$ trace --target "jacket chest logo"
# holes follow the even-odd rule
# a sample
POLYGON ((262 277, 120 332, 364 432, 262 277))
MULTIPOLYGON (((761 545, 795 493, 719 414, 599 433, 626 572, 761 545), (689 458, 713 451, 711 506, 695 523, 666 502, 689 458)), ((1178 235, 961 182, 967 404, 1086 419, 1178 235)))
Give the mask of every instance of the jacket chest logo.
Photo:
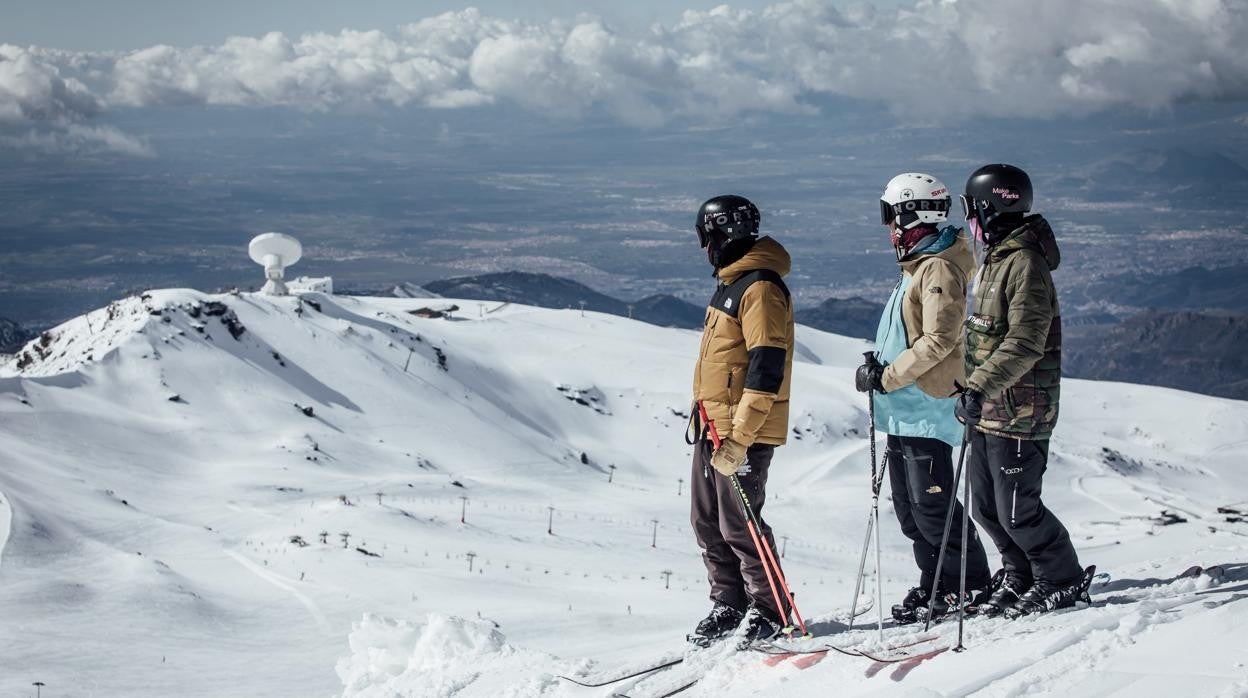
POLYGON ((990 331, 993 327, 995 323, 994 318, 979 314, 973 314, 967 319, 966 324, 970 327, 984 331, 990 331))
POLYGON ((723 305, 725 309, 731 309, 733 305, 733 299, 730 297, 726 298, 723 305))

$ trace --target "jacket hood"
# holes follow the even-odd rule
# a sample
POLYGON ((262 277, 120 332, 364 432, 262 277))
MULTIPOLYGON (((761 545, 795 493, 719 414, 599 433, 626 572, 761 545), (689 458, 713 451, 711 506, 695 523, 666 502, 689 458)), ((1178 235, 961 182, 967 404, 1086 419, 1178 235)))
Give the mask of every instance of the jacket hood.
POLYGON ((751 270, 765 269, 773 271, 783 277, 788 274, 791 269, 791 257, 782 245, 768 235, 758 240, 752 248, 740 259, 718 270, 716 275, 722 283, 730 284, 743 274, 751 270))
POLYGON ((941 231, 941 239, 932 247, 935 251, 926 253, 922 251, 912 257, 904 258, 899 264, 905 272, 913 274, 925 260, 935 257, 943 259, 952 263, 968 278, 973 272, 975 265, 974 253, 967 237, 963 234, 963 230, 949 226, 941 231), (945 245, 940 244, 947 235, 952 238, 949 244, 945 245))
POLYGON ((1028 248, 1040 253, 1046 261, 1050 271, 1056 270, 1060 263, 1060 252, 1053 231, 1043 216, 1037 214, 1026 217, 1021 225, 1001 242, 989 250, 988 255, 992 261, 1000 261, 1016 250, 1028 248))

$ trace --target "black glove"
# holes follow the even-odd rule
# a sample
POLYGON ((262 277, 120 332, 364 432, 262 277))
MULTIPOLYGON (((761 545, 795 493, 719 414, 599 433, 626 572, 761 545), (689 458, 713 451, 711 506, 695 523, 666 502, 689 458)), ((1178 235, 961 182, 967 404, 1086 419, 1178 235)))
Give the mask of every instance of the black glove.
POLYGON ((982 417, 982 405, 984 398, 984 394, 976 389, 968 388, 961 393, 955 408, 955 416, 961 423, 973 426, 978 424, 982 417))
POLYGON ((871 354, 865 363, 858 367, 855 376, 855 387, 860 392, 874 391, 883 394, 887 392, 882 385, 882 375, 886 366, 878 362, 871 354))

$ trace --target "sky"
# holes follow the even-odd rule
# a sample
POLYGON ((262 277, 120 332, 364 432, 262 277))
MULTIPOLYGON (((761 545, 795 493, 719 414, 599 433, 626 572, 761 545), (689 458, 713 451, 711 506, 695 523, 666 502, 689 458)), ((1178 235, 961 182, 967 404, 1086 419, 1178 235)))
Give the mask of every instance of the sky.
MULTIPOLYGON (((1087 198, 1091 181, 1118 194, 1165 199, 1177 188, 1240 185, 1248 153, 1248 0, 884 0, 875 3, 808 0, 712 6, 710 0, 512 3, 494 0, 472 9, 453 0, 413 3, 75 1, 0 2, 0 210, 7 211, 0 233, 0 306, 8 282, 41 309, 85 272, 98 295, 153 284, 186 283, 183 244, 199 249, 252 231, 293 229, 333 247, 364 241, 399 261, 355 265, 389 282, 509 268, 552 270, 633 298, 638 284, 683 293, 688 272, 682 260, 657 272, 642 246, 619 258, 587 244, 522 249, 529 267, 506 251, 462 257, 459 249, 423 257, 419 277, 401 256, 415 230, 424 236, 450 227, 512 246, 539 227, 566 231, 568 240, 609 240, 608 232, 685 235, 688 211, 711 191, 731 191, 767 199, 770 219, 816 248, 824 222, 873 213, 876 179, 921 166, 956 184, 981 157, 1037 167, 1063 193, 1087 198), (117 252, 123 242, 158 247, 164 265, 119 258, 115 268, 61 269, 80 243, 103 246, 90 265, 117 252), (613 197, 630 197, 647 218, 639 221, 613 197), (1197 153, 1158 160, 1155 150, 1191 148, 1197 153)), ((1124 232, 1138 219, 1082 213, 1079 223, 1124 232)), ((846 257, 854 290, 888 279, 846 257)), ((829 265, 809 288, 840 293, 847 287, 829 265)), ((1201 226, 1239 221, 1220 208, 1201 217, 1201 226)), ((1130 212, 1182 226, 1144 208, 1130 212)), ((1175 260, 1191 262, 1190 243, 1175 260)))
MULTIPOLYGON (((474 7, 488 15, 509 19, 545 20, 591 14, 617 24, 643 28, 654 22, 673 22, 687 9, 710 10, 723 0, 629 0, 545 0, 524 2, 517 0, 415 0, 372 0, 357 2, 314 0, 221 0, 217 2, 172 2, 162 0, 5 0, 0 2, 4 24, 0 31, 0 43, 34 45, 80 51, 129 50, 160 44, 184 46, 218 43, 233 35, 256 35, 274 31, 295 35, 311 32, 336 32, 342 29, 388 29, 440 13, 474 7)), ((740 0, 728 4, 737 8, 758 10, 771 3, 766 0, 740 0)), ((900 6, 902 0, 883 0, 878 6, 900 6)))
POLYGON ((283 108, 313 112, 389 107, 446 111, 515 107, 563 121, 605 114, 626 126, 652 130, 675 123, 720 123, 748 114, 820 115, 819 100, 831 97, 882 104, 913 121, 947 123, 981 117, 1076 118, 1118 108, 1157 113, 1183 103, 1236 101, 1248 96, 1248 0, 921 0, 907 5, 795 0, 765 6, 704 8, 693 0, 679 13, 646 0, 622 10, 603 1, 592 7, 630 15, 620 23, 577 12, 560 0, 526 8, 501 2, 483 9, 446 10, 445 3, 375 3, 362 10, 336 3, 176 3, 134 0, 122 3, 48 2, 11 5, 0 33, 0 147, 60 150, 96 148, 138 156, 151 155, 140 134, 128 134, 107 123, 107 115, 123 110, 200 107, 283 108), (88 51, 93 42, 133 48, 102 53, 88 51))

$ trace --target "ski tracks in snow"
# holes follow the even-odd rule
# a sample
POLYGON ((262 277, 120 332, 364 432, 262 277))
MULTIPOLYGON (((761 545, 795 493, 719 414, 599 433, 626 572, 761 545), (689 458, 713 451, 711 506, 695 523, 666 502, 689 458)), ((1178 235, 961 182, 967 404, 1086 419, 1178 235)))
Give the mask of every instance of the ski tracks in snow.
POLYGON ((325 635, 333 635, 332 627, 319 607, 312 599, 295 588, 283 577, 258 565, 241 554, 231 550, 223 551, 249 571, 270 584, 289 593, 305 606, 325 635))
MULTIPOLYGON (((953 696, 1021 696, 1041 693, 1063 695, 1096 695, 1103 687, 1090 688, 1088 682, 1101 674, 1102 666, 1112 663, 1161 627, 1191 619, 1211 610, 1200 605, 1205 595, 1190 592, 1175 598, 1140 598, 1134 603, 1105 605, 1009 623, 1000 628, 1003 632, 991 632, 977 639, 968 640, 968 645, 979 644, 981 651, 998 652, 1013 645, 1025 644, 1030 647, 1046 641, 1042 648, 1027 654, 1018 653, 994 671, 944 693, 953 696), (1013 631, 1042 624, 1050 627, 1021 633, 1013 631), (1045 638, 1039 634, 1045 631, 1060 631, 1045 638), (1037 637, 1025 639, 1019 636, 1035 632, 1037 637), (1091 619, 1083 619, 1084 614, 1096 614, 1091 619), (1061 627, 1069 623, 1070 627, 1061 633, 1061 627)), ((1159 657, 1158 662, 1165 663, 1167 658, 1159 657)))

